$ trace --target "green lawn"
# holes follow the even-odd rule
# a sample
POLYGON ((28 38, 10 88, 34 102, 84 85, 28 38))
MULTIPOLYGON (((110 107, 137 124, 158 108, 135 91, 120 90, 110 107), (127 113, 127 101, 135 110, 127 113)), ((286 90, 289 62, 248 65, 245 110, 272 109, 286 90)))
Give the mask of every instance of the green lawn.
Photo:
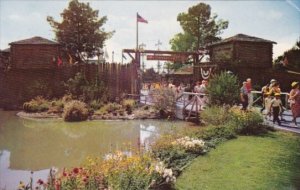
POLYGON ((234 140, 229 141, 218 146, 206 155, 198 157, 181 175, 176 183, 176 189, 189 190, 246 190, 250 189, 261 190, 282 190, 286 189, 293 190, 300 189, 300 136, 294 134, 282 132, 272 132, 262 137, 254 136, 241 136, 234 140))

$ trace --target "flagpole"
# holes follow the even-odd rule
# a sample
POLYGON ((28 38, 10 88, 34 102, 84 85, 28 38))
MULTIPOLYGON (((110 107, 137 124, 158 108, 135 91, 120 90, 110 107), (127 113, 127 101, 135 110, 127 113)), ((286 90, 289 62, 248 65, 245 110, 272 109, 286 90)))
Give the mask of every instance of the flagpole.
POLYGON ((136 19, 136 52, 138 49, 138 19, 137 18, 138 14, 137 12, 136 19))

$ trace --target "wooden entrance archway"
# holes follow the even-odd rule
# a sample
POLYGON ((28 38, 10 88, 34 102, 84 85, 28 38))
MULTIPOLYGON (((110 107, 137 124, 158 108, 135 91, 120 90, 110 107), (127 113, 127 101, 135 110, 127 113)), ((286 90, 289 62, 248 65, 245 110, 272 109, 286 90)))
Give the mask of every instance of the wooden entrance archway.
MULTIPOLYGON (((141 63, 140 58, 142 53, 143 54, 147 56, 147 60, 151 60, 172 61, 181 61, 183 62, 189 59, 192 59, 193 66, 195 71, 199 70, 201 57, 202 55, 202 58, 205 53, 204 51, 186 52, 173 51, 151 50, 145 50, 127 49, 123 49, 123 53, 126 53, 132 60, 132 64, 134 65, 133 69, 134 69, 132 77, 132 80, 131 93, 135 94, 139 94, 140 93, 141 85, 141 74, 140 69, 141 63)), ((198 80, 200 79, 199 72, 194 72, 194 80, 198 80)))
POLYGON ((191 55, 192 57, 193 63, 194 65, 198 65, 199 59, 199 53, 197 52, 179 52, 171 51, 151 50, 142 50, 128 49, 124 49, 122 52, 127 54, 132 60, 132 64, 134 65, 133 69, 134 69, 132 77, 132 87, 131 85, 132 92, 130 93, 139 94, 141 87, 141 71, 140 73, 141 60, 140 62, 141 53, 146 54, 147 58, 150 58, 150 60, 174 61, 180 60, 182 61, 185 59, 187 60, 191 55))

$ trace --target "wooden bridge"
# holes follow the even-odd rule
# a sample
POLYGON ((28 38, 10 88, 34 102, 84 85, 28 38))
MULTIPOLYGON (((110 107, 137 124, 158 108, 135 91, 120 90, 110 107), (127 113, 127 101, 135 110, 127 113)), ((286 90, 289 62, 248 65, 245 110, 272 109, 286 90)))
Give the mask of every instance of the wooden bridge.
MULTIPOLYGON (((177 95, 176 100, 176 108, 175 113, 177 118, 183 120, 196 119, 199 117, 199 113, 204 109, 208 100, 207 94, 197 93, 188 92, 184 92, 177 95)), ((141 90, 139 102, 143 104, 149 105, 153 105, 155 103, 153 99, 156 99, 152 97, 156 95, 151 95, 148 90, 141 90)))

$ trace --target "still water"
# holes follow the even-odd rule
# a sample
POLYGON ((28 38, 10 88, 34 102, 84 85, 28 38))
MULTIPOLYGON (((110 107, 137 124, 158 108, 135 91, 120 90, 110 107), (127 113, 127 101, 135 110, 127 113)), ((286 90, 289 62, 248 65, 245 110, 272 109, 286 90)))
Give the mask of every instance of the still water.
POLYGON ((60 168, 76 166, 83 162, 87 156, 98 156, 102 157, 107 154, 116 150, 120 150, 127 151, 131 149, 136 149, 141 145, 147 146, 149 142, 152 142, 156 136, 177 127, 186 127, 191 125, 189 123, 176 121, 175 122, 156 120, 141 120, 119 121, 89 121, 73 123, 69 123, 56 119, 25 119, 17 117, 16 112, 0 111, 0 189, 15 189, 18 185, 19 181, 29 182, 30 176, 30 171, 34 171, 33 178, 36 180, 40 178, 46 179, 49 172, 49 168, 54 167, 60 168))

